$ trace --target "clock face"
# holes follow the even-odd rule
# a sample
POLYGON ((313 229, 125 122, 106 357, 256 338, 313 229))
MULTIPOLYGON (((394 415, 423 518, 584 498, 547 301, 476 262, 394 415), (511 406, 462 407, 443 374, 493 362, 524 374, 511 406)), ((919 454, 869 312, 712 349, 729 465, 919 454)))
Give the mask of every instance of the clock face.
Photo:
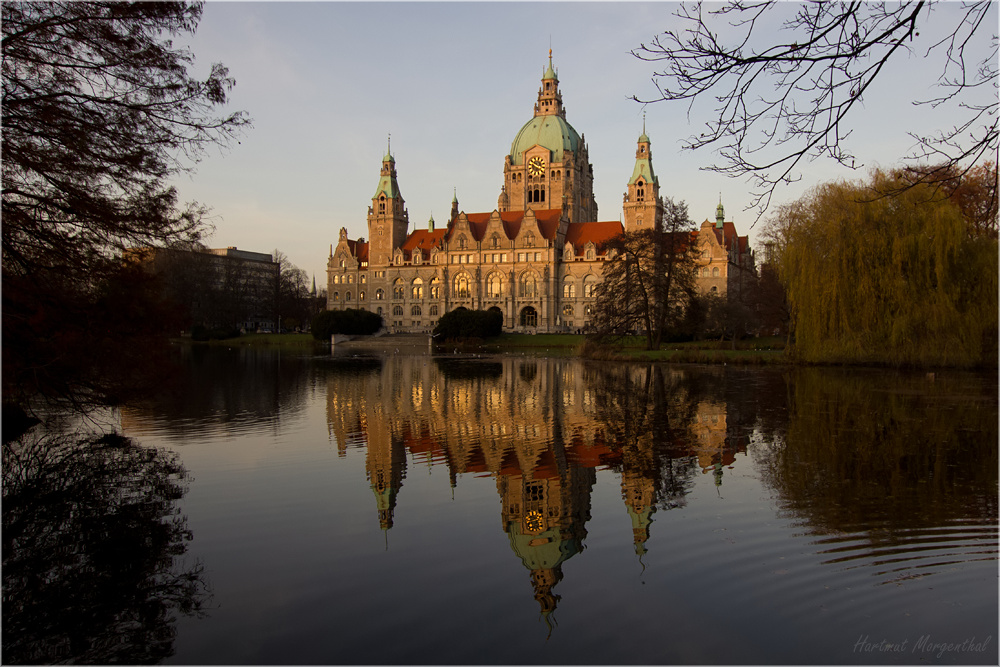
POLYGON ((527 166, 529 174, 533 176, 540 176, 544 171, 544 162, 541 158, 536 156, 530 159, 527 166))
POLYGON ((538 532, 542 530, 544 526, 543 517, 540 512, 534 510, 528 512, 525 518, 525 526, 529 532, 538 532))

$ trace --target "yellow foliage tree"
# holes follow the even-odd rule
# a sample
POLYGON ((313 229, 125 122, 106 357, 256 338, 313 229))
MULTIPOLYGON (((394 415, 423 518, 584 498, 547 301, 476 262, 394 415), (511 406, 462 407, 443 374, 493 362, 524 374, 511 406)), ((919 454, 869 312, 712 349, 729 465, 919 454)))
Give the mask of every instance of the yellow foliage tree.
POLYGON ((930 184, 902 187, 896 176, 875 170, 867 182, 837 182, 820 185, 799 201, 781 208, 767 235, 776 242, 780 275, 786 286, 796 338, 795 348, 805 362, 880 364, 970 366, 996 362, 998 309, 997 239, 972 234, 961 209, 930 184))

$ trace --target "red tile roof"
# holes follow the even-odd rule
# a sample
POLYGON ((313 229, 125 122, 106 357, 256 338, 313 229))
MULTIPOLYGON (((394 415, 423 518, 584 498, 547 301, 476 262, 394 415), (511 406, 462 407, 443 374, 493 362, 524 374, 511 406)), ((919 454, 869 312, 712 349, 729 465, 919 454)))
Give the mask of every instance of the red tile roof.
POLYGON ((360 262, 367 262, 369 257, 369 244, 366 242, 362 242, 349 240, 347 241, 350 253, 360 262))
POLYGON ((543 237, 548 240, 555 240, 562 212, 562 209, 547 209, 534 211, 539 230, 543 237))
MULTIPOLYGON (((547 240, 555 240, 562 214, 562 209, 542 209, 533 211, 540 234, 547 240)), ((499 212, 502 227, 507 238, 512 240, 516 238, 526 215, 526 211, 499 212)), ((488 211, 478 213, 465 213, 470 229, 476 241, 482 241, 485 236, 488 225, 493 213, 488 211)), ((451 223, 445 240, 450 240, 457 220, 453 219, 451 223)))
POLYGON ((566 235, 566 242, 573 245, 576 254, 582 254, 585 246, 588 242, 593 242, 599 252, 606 241, 623 233, 623 227, 620 221, 606 221, 601 222, 569 223, 566 235))
POLYGON ((524 213, 523 211, 510 211, 500 213, 502 224, 507 237, 514 240, 519 232, 524 213))
POLYGON ((410 233, 401 247, 408 258, 414 249, 420 249, 425 255, 431 251, 434 247, 439 247, 446 233, 446 229, 431 231, 424 229, 420 229, 410 233))

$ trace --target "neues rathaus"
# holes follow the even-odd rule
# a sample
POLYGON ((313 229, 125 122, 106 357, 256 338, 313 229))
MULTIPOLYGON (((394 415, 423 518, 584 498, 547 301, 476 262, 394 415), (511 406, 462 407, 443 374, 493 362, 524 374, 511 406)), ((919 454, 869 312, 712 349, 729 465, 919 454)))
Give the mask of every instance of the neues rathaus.
MULTIPOLYGON (((550 53, 531 118, 518 131, 504 160, 504 183, 493 212, 465 213, 454 196, 448 223, 438 229, 432 217, 424 229, 410 230, 408 213, 397 180, 395 160, 389 152, 383 158, 376 192, 367 213, 369 239, 350 240, 344 227, 328 258, 328 310, 358 308, 381 314, 388 330, 399 332, 430 332, 441 315, 458 307, 501 311, 506 332, 574 332, 586 329, 591 319, 596 285, 601 281, 606 241, 625 231, 652 228, 662 222, 663 206, 652 161, 651 142, 645 131, 638 137, 634 169, 627 181, 621 220, 599 221, 593 190, 593 170, 584 138, 568 123, 550 53)), ((743 278, 756 269, 747 236, 739 236, 733 223, 726 221, 721 201, 714 222, 706 220, 695 234, 698 254, 697 284, 700 290, 738 299, 743 278)))

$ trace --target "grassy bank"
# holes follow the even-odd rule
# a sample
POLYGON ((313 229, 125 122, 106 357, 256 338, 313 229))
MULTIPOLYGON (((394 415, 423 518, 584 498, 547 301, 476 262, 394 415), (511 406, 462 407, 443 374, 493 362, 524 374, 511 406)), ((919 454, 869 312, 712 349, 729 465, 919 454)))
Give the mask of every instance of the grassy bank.
POLYGON ((587 340, 584 335, 562 334, 504 334, 487 342, 482 346, 487 350, 499 352, 510 351, 543 352, 561 355, 570 354, 592 359, 611 360, 661 361, 683 363, 769 364, 789 363, 784 351, 784 340, 779 337, 756 338, 737 341, 734 347, 733 341, 695 341, 663 344, 660 350, 645 350, 646 338, 638 336, 627 337, 612 345, 597 345, 587 340))
POLYGON ((266 346, 308 348, 322 344, 317 341, 308 333, 269 334, 249 333, 238 337, 219 340, 195 341, 188 337, 172 339, 176 342, 199 345, 248 346, 266 346))

